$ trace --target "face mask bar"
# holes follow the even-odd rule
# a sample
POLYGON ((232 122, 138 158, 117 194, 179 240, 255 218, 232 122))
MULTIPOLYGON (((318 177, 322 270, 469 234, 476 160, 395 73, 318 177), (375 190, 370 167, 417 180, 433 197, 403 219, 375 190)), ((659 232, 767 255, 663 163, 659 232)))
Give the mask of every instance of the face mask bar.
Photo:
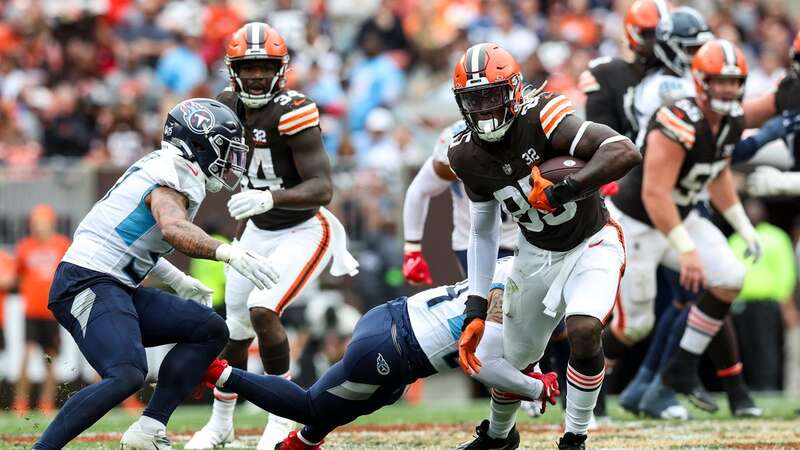
POLYGON ((509 88, 506 83, 491 86, 481 86, 459 90, 456 94, 456 99, 468 125, 474 131, 488 140, 498 140, 511 122, 510 102, 511 103, 509 88))
POLYGON ((248 147, 243 143, 229 139, 218 134, 208 139, 219 155, 215 161, 210 164, 209 171, 223 186, 230 191, 234 190, 243 176, 245 169, 245 161, 248 147))
POLYGON ((277 90, 282 87, 282 82, 289 59, 288 55, 282 58, 265 58, 261 57, 257 58, 244 59, 233 61, 229 64, 229 74, 236 84, 238 88, 238 94, 246 106, 255 108, 264 106, 270 100, 277 90), (240 77, 238 65, 246 61, 252 61, 254 60, 260 60, 271 63, 277 64, 277 69, 274 76, 262 78, 266 80, 266 88, 264 94, 252 94, 247 91, 247 81, 252 79, 240 77))

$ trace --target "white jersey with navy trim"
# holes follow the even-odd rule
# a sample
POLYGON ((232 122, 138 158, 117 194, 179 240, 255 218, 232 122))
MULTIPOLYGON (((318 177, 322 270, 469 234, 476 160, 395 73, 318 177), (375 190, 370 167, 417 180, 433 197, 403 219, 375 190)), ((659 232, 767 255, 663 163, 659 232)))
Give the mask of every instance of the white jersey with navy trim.
POLYGON ((662 106, 671 104, 678 100, 696 95, 694 83, 689 73, 682 77, 677 76, 662 68, 648 74, 635 88, 633 104, 639 128, 639 132, 636 143, 639 148, 643 147, 645 137, 647 133, 649 122, 653 114, 662 106))
MULTIPOLYGON (((465 192, 463 184, 460 180, 455 180, 450 185, 450 190, 453 208, 453 229, 451 237, 451 243, 453 251, 462 251, 467 249, 469 238, 470 225, 471 221, 470 217, 469 200, 465 192)), ((441 132, 434 147, 432 157, 434 161, 449 165, 447 154, 453 137, 467 128, 464 120, 459 120, 446 128, 441 132)), ((518 227, 509 216, 504 214, 501 229, 500 247, 504 249, 516 249, 518 245, 518 227)))
MULTIPOLYGON (((454 285, 437 287, 420 292, 407 299, 407 307, 410 323, 417 341, 433 367, 439 372, 445 371, 458 366, 458 356, 457 343, 461 333, 461 329, 464 319, 464 310, 467 297, 467 281, 465 280, 454 285)), ((491 288, 504 288, 507 277, 513 262, 513 257, 508 257, 498 260, 491 288)))
POLYGON ((182 157, 179 150, 167 144, 162 149, 151 152, 132 165, 118 180, 115 184, 92 208, 77 227, 72 244, 62 260, 98 272, 106 273, 132 288, 138 286, 147 275, 160 257, 172 251, 171 245, 165 241, 145 200, 154 189, 163 186, 171 188, 185 195, 188 200, 188 219, 192 221, 205 196, 205 176, 198 165, 182 157))

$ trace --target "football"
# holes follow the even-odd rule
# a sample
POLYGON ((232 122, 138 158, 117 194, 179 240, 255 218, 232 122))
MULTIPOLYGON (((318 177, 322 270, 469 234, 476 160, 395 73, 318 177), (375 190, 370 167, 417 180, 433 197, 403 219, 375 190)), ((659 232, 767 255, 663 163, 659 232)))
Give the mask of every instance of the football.
POLYGON ((567 176, 578 171, 585 166, 585 161, 577 158, 566 156, 560 156, 542 162, 539 167, 541 175, 546 179, 554 183, 557 183, 561 181, 567 176))

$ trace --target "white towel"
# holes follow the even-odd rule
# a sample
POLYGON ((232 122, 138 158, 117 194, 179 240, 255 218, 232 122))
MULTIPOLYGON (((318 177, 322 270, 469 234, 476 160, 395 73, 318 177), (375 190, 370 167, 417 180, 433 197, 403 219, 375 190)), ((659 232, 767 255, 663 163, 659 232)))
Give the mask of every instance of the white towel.
POLYGON ((332 263, 329 272, 334 276, 341 276, 346 275, 355 276, 358 272, 358 261, 347 251, 347 236, 344 227, 335 215, 325 208, 321 206, 320 211, 330 224, 331 232, 332 263))

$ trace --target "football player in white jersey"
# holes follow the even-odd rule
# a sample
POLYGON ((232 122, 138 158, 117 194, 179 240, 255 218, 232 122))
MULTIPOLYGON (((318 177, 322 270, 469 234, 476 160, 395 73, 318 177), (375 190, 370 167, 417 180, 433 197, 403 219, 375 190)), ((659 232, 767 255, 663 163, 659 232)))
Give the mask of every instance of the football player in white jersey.
POLYGON ((69 331, 86 358, 103 380, 80 391, 69 399, 33 448, 37 450, 59 450, 126 398, 141 388, 148 371, 144 347, 175 343, 161 364, 156 389, 141 418, 124 433, 121 443, 123 449, 172 450, 165 428, 170 416, 200 380, 207 366, 220 352, 229 336, 225 321, 209 307, 211 290, 195 279, 183 273, 162 257, 175 249, 191 257, 223 261, 261 288, 269 288, 278 281, 276 273, 263 258, 212 238, 191 222, 208 191, 217 192, 223 187, 233 189, 241 177, 247 148, 244 144, 243 127, 231 110, 217 101, 206 99, 189 99, 174 107, 167 116, 161 149, 148 154, 131 166, 96 204, 78 226, 72 244, 57 269, 50 293, 49 307, 60 324, 69 331), (149 274, 175 289, 176 295, 140 285, 149 274))
MULTIPOLYGON (((292 431, 276 450, 318 450, 326 435, 336 428, 397 401, 408 385, 417 379, 458 368, 457 344, 464 316, 463 312, 467 296, 467 280, 454 285, 437 287, 421 292, 409 298, 403 297, 383 304, 367 312, 357 324, 343 359, 330 368, 308 391, 279 376, 259 375, 227 366, 225 360, 217 360, 208 369, 204 381, 242 395, 261 408, 304 424, 300 432, 292 431)), ((542 374, 534 371, 521 372, 502 358, 502 293, 513 258, 498 260, 489 297, 493 301, 487 316, 487 327, 478 351, 483 363, 482 369, 474 378, 503 392, 504 396, 515 401, 520 398, 535 399, 543 411, 546 402, 554 404, 559 391, 555 373, 542 374)), ((518 445, 519 435, 515 428, 512 433, 518 445)), ((483 433, 489 424, 485 421, 483 433)))
MULTIPOLYGON (((466 256, 470 225, 469 202, 462 183, 450 169, 447 153, 454 136, 467 128, 462 119, 450 125, 441 132, 434 147, 432 156, 425 161, 407 189, 403 209, 403 221, 405 242, 404 249, 403 273, 407 281, 412 284, 431 284, 432 280, 428 264, 422 253, 421 245, 430 199, 440 194, 449 188, 451 192, 453 221, 453 228, 451 238, 451 246, 457 257, 463 274, 467 273, 467 262, 466 256)), ((516 226, 511 218, 506 216, 501 225, 500 249, 497 257, 511 256, 517 247, 518 235, 516 226)))

